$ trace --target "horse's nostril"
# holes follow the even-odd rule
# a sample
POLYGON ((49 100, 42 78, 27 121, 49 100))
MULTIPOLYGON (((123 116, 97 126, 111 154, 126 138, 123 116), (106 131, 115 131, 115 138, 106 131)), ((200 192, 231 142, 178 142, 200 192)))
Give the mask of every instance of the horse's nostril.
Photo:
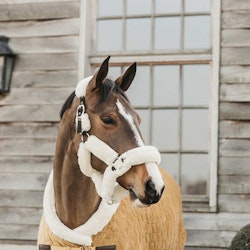
POLYGON ((165 186, 163 186, 161 190, 161 194, 160 194, 161 196, 165 188, 165 186))
POLYGON ((156 196, 156 192, 154 183, 150 180, 146 183, 145 190, 146 196, 150 199, 154 199, 156 196))

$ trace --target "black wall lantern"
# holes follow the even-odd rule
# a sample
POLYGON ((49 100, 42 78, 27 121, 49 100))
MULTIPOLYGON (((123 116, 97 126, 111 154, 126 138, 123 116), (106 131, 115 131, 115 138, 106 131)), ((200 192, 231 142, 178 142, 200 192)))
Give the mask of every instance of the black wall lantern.
POLYGON ((9 92, 10 90, 11 78, 15 60, 15 55, 10 48, 9 49, 8 42, 9 38, 8 38, 4 36, 0 36, 0 81, 1 81, 0 88, 0 94, 3 93, 9 92))

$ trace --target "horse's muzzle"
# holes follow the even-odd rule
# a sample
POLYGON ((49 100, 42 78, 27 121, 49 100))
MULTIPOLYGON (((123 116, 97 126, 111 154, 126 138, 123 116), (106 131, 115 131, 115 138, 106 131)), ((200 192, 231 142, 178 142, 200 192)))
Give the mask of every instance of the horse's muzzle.
POLYGON ((146 207, 151 205, 157 203, 160 199, 164 190, 165 186, 163 186, 160 193, 158 193, 155 187, 155 184, 150 180, 148 180, 145 185, 145 196, 142 198, 137 196, 134 190, 134 189, 131 188, 129 189, 130 197, 136 207, 146 207))
POLYGON ((166 186, 163 186, 160 192, 161 193, 157 193, 155 186, 155 184, 150 180, 146 182, 145 189, 145 198, 142 202, 150 205, 153 204, 157 203, 160 199, 165 187, 166 186))

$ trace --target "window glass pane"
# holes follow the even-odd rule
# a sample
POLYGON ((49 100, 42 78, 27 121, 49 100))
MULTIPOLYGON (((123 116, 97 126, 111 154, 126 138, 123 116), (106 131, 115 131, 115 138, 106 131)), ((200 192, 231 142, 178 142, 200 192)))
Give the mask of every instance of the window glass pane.
POLYGON ((201 105, 208 106, 209 100, 209 84, 210 70, 210 66, 208 65, 184 65, 183 68, 183 104, 184 106, 191 105, 201 105))
POLYGON ((151 26, 150 23, 151 23, 149 18, 143 18, 141 19, 130 19, 126 20, 126 49, 129 50, 149 50, 150 48, 151 34, 150 30, 151 26))
POLYGON ((121 30, 122 25, 121 24, 121 20, 102 20, 97 23, 98 27, 97 28, 97 50, 100 51, 114 51, 121 50, 121 30), (115 33, 115 38, 114 36, 115 33))
POLYGON ((175 65, 171 65, 173 66, 155 66, 154 69, 154 85, 153 83, 154 89, 153 104, 157 106, 177 106, 179 102, 179 66, 175 65))
POLYGON ((178 111, 176 110, 154 110, 153 113, 153 120, 152 118, 153 123, 152 140, 154 145, 160 150, 177 150, 178 148, 178 139, 179 141, 178 130, 179 127, 178 122, 178 111))
POLYGON ((209 49, 210 47, 210 16, 188 16, 184 18, 184 48, 187 49, 209 49))
POLYGON ((179 159, 178 154, 161 154, 161 161, 160 166, 164 168, 177 182, 178 180, 178 171, 179 159))
POLYGON ((208 150, 208 110, 183 110, 182 133, 182 149, 185 150, 208 150))
POLYGON ((185 0, 185 11, 188 12, 200 12, 204 11, 206 12, 210 12, 210 0, 185 0))
POLYGON ((159 18, 155 18, 155 49, 167 50, 168 49, 179 49, 180 47, 180 17, 161 17, 159 18))
POLYGON ((151 12, 151 0, 127 0, 127 13, 128 15, 139 14, 150 14, 151 12))
POLYGON ((98 16, 121 16, 122 14, 122 0, 98 0, 98 16))
POLYGON ((183 154, 182 157, 181 181, 181 185, 182 193, 185 194, 207 195, 207 190, 208 168, 208 156, 205 154, 183 154))
POLYGON ((150 87, 150 70, 149 66, 138 66, 137 69, 136 75, 133 82, 127 92, 126 92, 133 106, 149 106, 150 104, 150 92, 151 94, 150 87))
POLYGON ((121 74, 121 67, 114 66, 110 66, 112 67, 109 67, 109 70, 108 75, 111 79, 115 81, 121 74))
POLYGON ((141 119, 140 130, 143 138, 146 145, 149 145, 150 143, 149 139, 150 137, 149 138, 150 130, 150 111, 148 110, 136 110, 139 115, 141 119))
POLYGON ((157 15, 159 13, 179 13, 181 9, 181 0, 156 0, 156 5, 155 7, 157 15))

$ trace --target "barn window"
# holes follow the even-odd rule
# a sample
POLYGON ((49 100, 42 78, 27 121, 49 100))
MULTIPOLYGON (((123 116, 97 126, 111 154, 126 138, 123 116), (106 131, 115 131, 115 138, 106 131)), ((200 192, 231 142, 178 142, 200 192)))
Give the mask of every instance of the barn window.
MULTIPOLYGON (((135 80, 128 92, 128 96, 142 118, 142 130, 145 141, 158 147, 162 155, 162 164, 181 186, 184 203, 184 210, 190 210, 197 209, 213 211, 216 209, 217 156, 218 84, 218 71, 219 17, 220 1, 212 0, 97 0, 93 1, 82 1, 82 20, 83 25, 81 33, 83 47, 80 52, 85 52, 85 59, 80 53, 80 70, 85 62, 85 72, 94 71, 107 55, 112 55, 109 74, 114 78, 127 68, 133 61, 138 61, 138 68, 135 80), (211 19, 217 19, 214 26, 211 19)), ((83 75, 82 69, 79 76, 83 75)))

